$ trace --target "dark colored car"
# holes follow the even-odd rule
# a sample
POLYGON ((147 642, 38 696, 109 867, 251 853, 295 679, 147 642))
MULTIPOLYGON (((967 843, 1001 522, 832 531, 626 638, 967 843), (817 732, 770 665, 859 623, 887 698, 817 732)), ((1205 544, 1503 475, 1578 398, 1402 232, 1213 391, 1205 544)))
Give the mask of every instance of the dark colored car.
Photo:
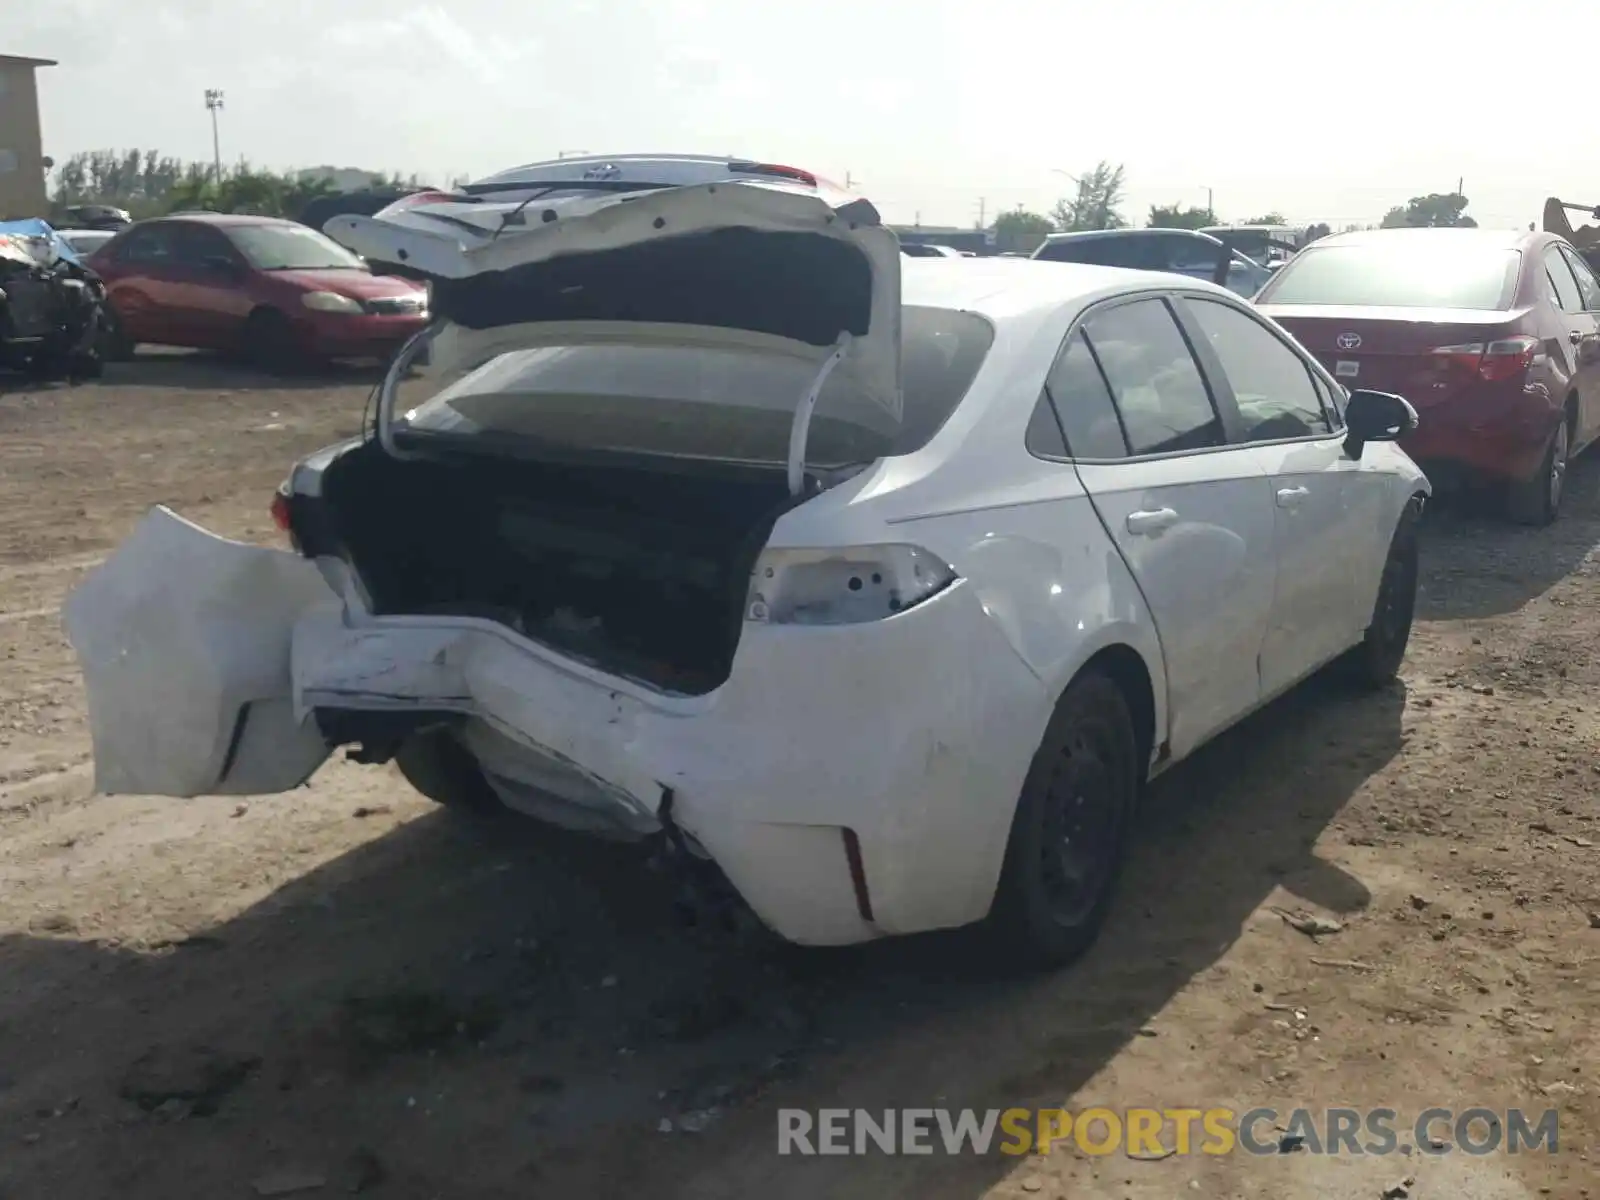
POLYGON ((1569 243, 1549 233, 1469 229, 1391 229, 1342 234, 1318 240, 1281 268, 1255 300, 1349 387, 1394 392, 1409 398, 1421 418, 1419 429, 1401 443, 1438 484, 1486 482, 1504 487, 1508 512, 1528 524, 1548 524, 1559 509, 1568 460, 1600 436, 1600 280, 1569 243))
POLYGON ((1218 238, 1197 231, 1165 229, 1125 229, 1070 232, 1050 235, 1031 256, 1036 260, 1079 263, 1181 274, 1217 283, 1244 297, 1252 298, 1271 275, 1267 268, 1232 250, 1218 238))
POLYGON ((84 229, 117 231, 132 224, 130 214, 125 210, 109 205, 89 204, 68 207, 63 210, 64 216, 62 224, 84 229))
POLYGON ((88 262, 106 283, 109 301, 107 348, 109 357, 125 357, 140 342, 245 353, 254 362, 271 370, 316 359, 387 357, 428 322, 427 292, 421 285, 398 277, 373 274, 361 259, 320 233, 295 222, 269 217, 201 213, 176 215, 133 225, 94 253, 88 262))

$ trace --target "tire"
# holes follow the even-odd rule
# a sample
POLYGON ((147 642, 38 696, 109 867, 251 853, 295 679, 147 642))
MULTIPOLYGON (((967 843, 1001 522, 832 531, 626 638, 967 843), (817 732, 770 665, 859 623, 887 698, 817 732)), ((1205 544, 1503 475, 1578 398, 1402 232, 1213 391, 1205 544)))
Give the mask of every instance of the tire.
POLYGON ((1563 418, 1551 438, 1539 470, 1529 479, 1513 483, 1507 490, 1507 510, 1512 519, 1522 524, 1539 527, 1551 524, 1557 518, 1563 496, 1570 446, 1570 433, 1567 420, 1563 418))
POLYGON ((477 814, 486 814, 501 810, 503 806, 472 756, 446 729, 435 729, 412 735, 396 752, 394 761, 409 784, 422 795, 449 809, 477 814))
POLYGON ((1414 497, 1404 509, 1391 540, 1370 622, 1363 638, 1342 660, 1343 672, 1352 683, 1369 690, 1378 690, 1389 685, 1397 678, 1405 656, 1414 619, 1419 573, 1419 525, 1422 508, 1414 497))
POLYGON ((257 369, 274 374, 289 374, 298 371, 304 364, 305 358, 288 318, 275 309, 258 308, 247 318, 242 337, 242 349, 245 359, 257 369))
POLYGON ((1093 671, 1080 675, 1062 695, 1031 764, 1014 815, 1000 881, 988 920, 987 939, 998 952, 1004 965, 1029 969, 1061 967, 1075 960, 1092 944, 1107 915, 1124 858, 1129 827, 1143 780, 1136 732, 1126 697, 1112 679, 1093 671), (1076 831, 1081 844, 1075 851, 1071 841, 1076 831))

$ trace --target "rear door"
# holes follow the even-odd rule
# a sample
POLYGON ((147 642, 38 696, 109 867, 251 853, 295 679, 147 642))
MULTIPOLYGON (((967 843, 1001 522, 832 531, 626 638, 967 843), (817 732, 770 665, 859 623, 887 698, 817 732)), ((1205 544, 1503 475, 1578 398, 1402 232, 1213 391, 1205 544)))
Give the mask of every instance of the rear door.
POLYGON ((109 298, 130 339, 136 342, 173 344, 176 331, 172 301, 172 270, 175 247, 172 224, 156 222, 129 231, 114 249, 115 272, 108 286, 109 298))
POLYGON ((1229 445, 1221 416, 1167 299, 1147 294, 1096 309, 1064 347, 1047 384, 1083 486, 1132 573, 1154 618, 1168 675, 1170 753, 1179 758, 1257 704, 1261 695, 1257 661, 1271 606, 1276 573, 1274 513, 1270 485, 1253 450, 1229 445))
POLYGON ((1390 477, 1366 468, 1346 453, 1341 419, 1326 384, 1298 350, 1246 307, 1198 295, 1185 297, 1181 308, 1216 390, 1231 399, 1240 419, 1232 441, 1252 448, 1262 470, 1270 477, 1275 515, 1278 573, 1271 617, 1261 651, 1262 689, 1267 697, 1283 691, 1353 644, 1368 624, 1392 530, 1390 477))
MULTIPOLYGON (((1554 266, 1548 262, 1552 251, 1569 270, 1576 289, 1576 310, 1568 311, 1563 303, 1563 315, 1567 320, 1573 355, 1572 363, 1580 396, 1580 415, 1576 449, 1590 442, 1600 431, 1600 283, 1586 262, 1567 246, 1556 245, 1547 254, 1547 263, 1554 277, 1554 266)), ((1560 295, 1559 279, 1556 293, 1560 295)))

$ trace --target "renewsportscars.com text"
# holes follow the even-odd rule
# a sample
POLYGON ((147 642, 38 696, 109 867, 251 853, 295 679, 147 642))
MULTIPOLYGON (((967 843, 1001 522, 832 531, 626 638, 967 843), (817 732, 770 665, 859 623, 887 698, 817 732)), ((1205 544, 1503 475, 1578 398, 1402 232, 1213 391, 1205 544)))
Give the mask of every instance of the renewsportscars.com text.
POLYGON ((1047 1154, 1058 1148, 1097 1156, 1124 1153, 1132 1157, 1246 1154, 1263 1155, 1302 1152, 1318 1155, 1424 1155, 1558 1152, 1558 1112, 1527 1113, 1522 1110, 1427 1108, 1409 1121, 1390 1108, 1256 1109, 1135 1107, 1117 1110, 1097 1106, 1075 1112, 1062 1109, 779 1109, 778 1116, 779 1155, 924 1155, 1047 1154))

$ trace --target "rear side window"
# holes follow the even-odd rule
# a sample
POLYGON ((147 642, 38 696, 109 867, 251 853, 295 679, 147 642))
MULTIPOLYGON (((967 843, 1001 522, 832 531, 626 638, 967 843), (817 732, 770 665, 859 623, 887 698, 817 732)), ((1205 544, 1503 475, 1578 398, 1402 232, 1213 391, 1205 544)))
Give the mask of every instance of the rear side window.
POLYGON ((1166 303, 1154 298, 1120 305, 1091 319, 1085 327, 1086 340, 1106 378, 1132 454, 1167 453, 1222 445, 1224 440, 1223 428, 1203 378, 1186 341, 1166 303))
POLYGON ((172 225, 149 225, 130 231, 116 249, 115 260, 119 262, 141 264, 159 264, 171 262, 174 254, 172 225))
POLYGON ((1066 444, 1062 452, 1081 459, 1122 459, 1128 454, 1127 442, 1107 383, 1082 332, 1077 332, 1065 343, 1046 380, 1046 395, 1039 407, 1049 413, 1052 407, 1065 433, 1066 444))
POLYGON ((1522 256, 1518 250, 1458 239, 1450 231, 1438 231, 1441 241, 1429 243, 1429 233, 1397 234, 1392 242, 1380 237, 1373 242, 1339 246, 1311 246, 1284 265, 1257 298, 1258 303, 1286 305, 1332 305, 1454 308, 1493 311, 1509 306, 1522 256))
POLYGON ((1551 246, 1544 253, 1544 268, 1556 302, 1563 311, 1573 313, 1584 311, 1584 304, 1572 271, 1557 247, 1551 246))
POLYGON ((1600 311, 1600 283, 1589 266, 1579 255, 1563 246, 1561 253, 1572 270, 1586 311, 1600 311))

